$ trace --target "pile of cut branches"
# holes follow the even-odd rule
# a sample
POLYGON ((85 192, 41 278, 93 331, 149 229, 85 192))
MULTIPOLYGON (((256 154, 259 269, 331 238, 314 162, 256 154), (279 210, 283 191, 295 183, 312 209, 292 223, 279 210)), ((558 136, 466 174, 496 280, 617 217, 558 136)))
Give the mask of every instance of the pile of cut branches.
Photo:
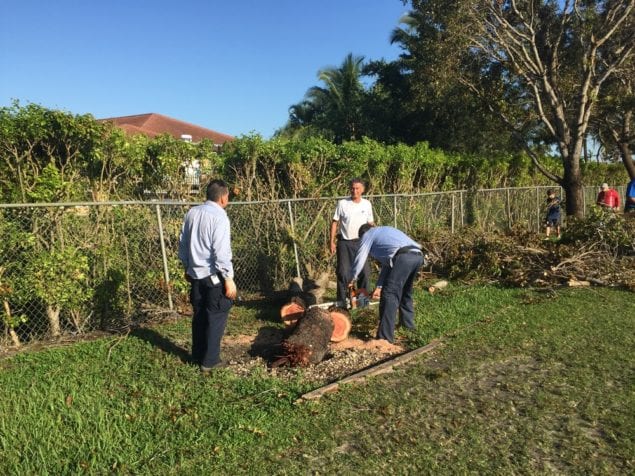
POLYGON ((619 286, 635 291, 635 220, 625 220, 621 215, 595 208, 582 220, 569 220, 560 239, 547 239, 542 235, 515 228, 507 233, 485 233, 468 229, 456 234, 435 238, 426 244, 436 272, 454 279, 472 282, 498 282, 512 286, 524 287, 566 285, 572 286, 589 285, 619 286))

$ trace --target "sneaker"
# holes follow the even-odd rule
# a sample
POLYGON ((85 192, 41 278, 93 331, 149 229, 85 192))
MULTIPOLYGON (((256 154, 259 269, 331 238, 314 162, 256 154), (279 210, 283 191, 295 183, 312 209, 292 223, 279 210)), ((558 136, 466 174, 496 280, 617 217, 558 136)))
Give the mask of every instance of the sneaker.
POLYGON ((205 375, 209 374, 214 370, 226 368, 229 366, 229 363, 221 360, 217 363, 209 367, 206 367, 202 365, 200 367, 200 372, 205 375))

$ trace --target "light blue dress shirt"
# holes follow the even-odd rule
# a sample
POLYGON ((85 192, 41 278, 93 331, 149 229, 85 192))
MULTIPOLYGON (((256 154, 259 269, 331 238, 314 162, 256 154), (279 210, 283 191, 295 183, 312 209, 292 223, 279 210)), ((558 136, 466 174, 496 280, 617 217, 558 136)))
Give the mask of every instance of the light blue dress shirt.
POLYGON ((359 248, 357 252, 353 266, 351 281, 355 280, 362 270, 363 266, 369 255, 380 262, 382 269, 378 281, 377 286, 381 286, 386 271, 392 267, 392 261, 395 255, 400 248, 410 246, 421 249, 421 245, 414 241, 403 232, 395 228, 387 226, 371 227, 361 238, 359 248))
POLYGON ((183 264, 188 275, 195 279, 202 279, 214 274, 220 273, 223 277, 233 279, 234 275, 233 269, 229 219, 224 209, 218 204, 209 200, 204 203, 190 209, 186 214, 180 236, 178 257, 183 264))

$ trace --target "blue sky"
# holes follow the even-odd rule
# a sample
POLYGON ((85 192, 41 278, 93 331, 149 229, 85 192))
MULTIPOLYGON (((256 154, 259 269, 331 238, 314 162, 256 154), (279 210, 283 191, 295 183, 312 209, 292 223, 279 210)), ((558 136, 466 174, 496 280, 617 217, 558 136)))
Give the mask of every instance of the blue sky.
POLYGON ((99 118, 156 112, 232 135, 256 133, 269 137, 287 121, 289 106, 300 101, 309 87, 319 84, 316 74, 322 67, 339 66, 349 52, 370 59, 395 59, 401 51, 389 42, 389 35, 407 9, 400 0, 179 0, 2 0, 0 7, 0 106, 9 106, 13 99, 79 114, 90 113, 99 118))

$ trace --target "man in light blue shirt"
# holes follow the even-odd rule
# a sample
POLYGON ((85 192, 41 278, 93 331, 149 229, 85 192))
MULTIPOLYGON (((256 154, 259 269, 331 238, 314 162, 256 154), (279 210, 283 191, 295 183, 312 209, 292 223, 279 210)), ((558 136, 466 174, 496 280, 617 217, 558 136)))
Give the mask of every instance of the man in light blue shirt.
POLYGON ((226 183, 221 180, 215 180, 209 183, 206 193, 206 202, 190 209, 185 216, 179 242, 179 257, 185 269, 185 277, 191 283, 190 300, 193 308, 192 331, 192 360, 200 365, 200 370, 207 375, 212 369, 227 366, 220 358, 220 347, 230 310, 237 293, 234 277, 230 233, 230 222, 224 209, 229 201, 229 191, 226 183))
POLYGON ((360 242, 349 281, 350 286, 354 285, 356 279, 369 255, 376 259, 381 265, 381 269, 377 284, 377 288, 373 294, 375 298, 378 294, 380 288, 380 321, 377 334, 377 339, 384 339, 393 344, 397 313, 404 328, 415 329, 414 314, 414 306, 412 292, 413 284, 418 272, 424 261, 423 253, 420 245, 398 229, 387 226, 376 227, 367 224, 361 226, 359 230, 360 242))

